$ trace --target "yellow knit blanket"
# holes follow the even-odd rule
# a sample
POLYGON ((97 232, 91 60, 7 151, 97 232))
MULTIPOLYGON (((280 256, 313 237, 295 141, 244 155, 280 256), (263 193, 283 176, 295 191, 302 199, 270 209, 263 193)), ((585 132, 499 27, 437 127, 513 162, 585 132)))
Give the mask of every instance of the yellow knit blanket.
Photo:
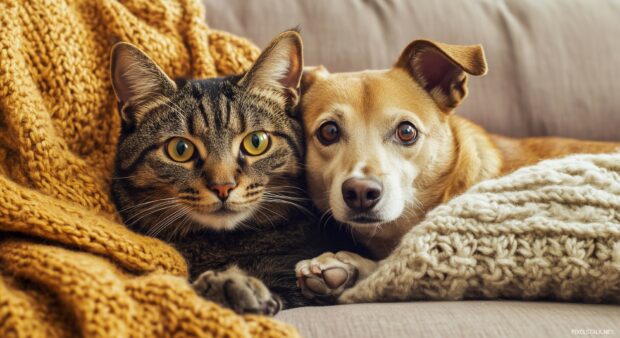
POLYGON ((0 0, 0 337, 71 337, 80 335, 92 337, 241 336, 278 336, 297 335, 294 329, 264 317, 236 315, 196 296, 185 281, 187 268, 181 256, 165 243, 133 233, 119 223, 109 193, 119 122, 108 72, 110 47, 118 40, 131 42, 145 51, 171 76, 207 77, 243 71, 260 52, 246 40, 209 29, 203 20, 204 11, 197 0, 0 0))

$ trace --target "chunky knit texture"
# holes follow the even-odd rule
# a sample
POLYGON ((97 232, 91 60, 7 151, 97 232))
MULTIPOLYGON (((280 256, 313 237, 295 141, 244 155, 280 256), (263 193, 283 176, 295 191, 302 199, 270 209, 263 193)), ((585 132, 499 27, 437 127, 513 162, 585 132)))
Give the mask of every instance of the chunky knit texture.
POLYGON ((382 262, 378 270, 342 295, 341 301, 345 303, 378 301, 423 299, 450 300, 468 298, 511 298, 620 303, 620 154, 581 155, 542 162, 535 166, 524 168, 504 177, 480 183, 464 194, 430 212, 422 223, 405 236, 395 251, 382 262))
POLYGON ((209 29, 203 20, 204 12, 197 0, 30 0, 26 1, 0 0, 0 337, 87 337, 252 336, 270 337, 296 335, 296 330, 265 317, 241 316, 199 298, 185 281, 187 268, 181 255, 164 243, 132 232, 119 223, 109 193, 110 181, 112 172, 116 140, 120 124, 109 76, 109 52, 115 41, 128 41, 142 48, 171 76, 207 77, 239 72, 249 67, 260 51, 245 39, 209 29))

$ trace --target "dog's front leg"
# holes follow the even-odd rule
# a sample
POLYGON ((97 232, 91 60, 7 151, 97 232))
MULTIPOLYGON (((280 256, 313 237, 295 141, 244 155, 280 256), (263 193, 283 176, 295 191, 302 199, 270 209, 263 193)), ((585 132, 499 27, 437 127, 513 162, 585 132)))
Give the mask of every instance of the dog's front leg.
POLYGON ((308 298, 315 299, 321 302, 334 303, 343 292, 371 274, 377 268, 378 263, 351 252, 345 251, 341 251, 335 254, 331 252, 327 252, 315 258, 298 262, 296 266, 296 275, 298 279, 298 284, 304 296, 308 298))

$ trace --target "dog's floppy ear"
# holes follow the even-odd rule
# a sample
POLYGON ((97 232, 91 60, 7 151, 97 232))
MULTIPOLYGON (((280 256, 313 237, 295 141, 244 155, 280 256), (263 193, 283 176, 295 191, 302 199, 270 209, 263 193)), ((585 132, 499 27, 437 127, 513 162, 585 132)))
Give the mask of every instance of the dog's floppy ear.
POLYGON ((114 91, 119 101, 120 112, 123 120, 131 125, 141 121, 145 113, 149 111, 149 106, 155 104, 160 100, 173 95, 176 90, 176 84, 162 71, 160 67, 143 52, 132 44, 120 42, 113 47, 111 54, 111 78, 114 91))
POLYGON ((322 65, 317 66, 304 67, 303 72, 301 83, 301 89, 302 93, 306 92, 316 81, 317 79, 326 77, 329 73, 327 69, 322 65))
POLYGON ((405 48, 395 66, 407 70, 413 77, 433 98, 441 110, 447 113, 451 112, 467 95, 466 83, 468 74, 480 76, 487 73, 487 65, 482 45, 453 45, 436 42, 429 40, 415 40, 405 48))
POLYGON ((261 54, 250 70, 246 73, 239 83, 240 85, 244 86, 260 88, 270 88, 280 92, 285 97, 287 108, 293 108, 298 104, 299 98, 299 90, 303 66, 303 46, 301 36, 297 30, 290 30, 279 34, 261 54))

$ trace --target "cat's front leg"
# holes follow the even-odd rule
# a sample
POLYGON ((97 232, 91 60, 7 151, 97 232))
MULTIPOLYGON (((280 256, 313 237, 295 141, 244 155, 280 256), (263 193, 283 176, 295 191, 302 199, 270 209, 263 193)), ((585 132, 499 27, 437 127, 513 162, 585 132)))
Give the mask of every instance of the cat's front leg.
POLYGON ((198 294, 207 299, 213 301, 231 309, 240 314, 251 313, 273 316, 283 307, 280 298, 272 294, 262 281, 249 275, 244 271, 235 266, 232 266, 223 271, 216 271, 210 270, 203 273, 192 283, 193 287, 198 294))
POLYGON ((345 251, 340 251, 335 254, 331 252, 327 252, 315 258, 301 261, 296 264, 296 275, 298 279, 298 284, 304 296, 323 302, 330 303, 335 303, 340 295, 347 289, 352 287, 359 281, 365 278, 377 269, 378 263, 351 252, 345 251))

